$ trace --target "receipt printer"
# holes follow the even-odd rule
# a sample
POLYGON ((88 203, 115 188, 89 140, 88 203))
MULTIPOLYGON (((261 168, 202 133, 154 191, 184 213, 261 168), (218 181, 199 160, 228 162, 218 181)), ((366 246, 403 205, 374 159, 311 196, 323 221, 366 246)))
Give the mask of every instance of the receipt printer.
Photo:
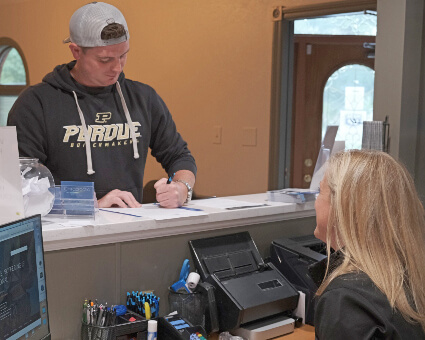
POLYGON ((261 257, 249 233, 244 232, 234 234, 188 241, 195 265, 202 279, 215 286, 215 297, 217 305, 220 331, 228 331, 238 328, 243 324, 286 312, 291 313, 297 306, 299 293, 276 268, 273 264, 266 264, 261 257))
POLYGON ((325 252, 326 248, 325 243, 319 240, 312 235, 290 238, 282 238, 273 241, 270 249, 271 261, 275 266, 294 286, 297 290, 301 291, 306 295, 305 318, 305 323, 314 325, 314 296, 318 288, 310 276, 308 268, 311 265, 326 258, 325 252))

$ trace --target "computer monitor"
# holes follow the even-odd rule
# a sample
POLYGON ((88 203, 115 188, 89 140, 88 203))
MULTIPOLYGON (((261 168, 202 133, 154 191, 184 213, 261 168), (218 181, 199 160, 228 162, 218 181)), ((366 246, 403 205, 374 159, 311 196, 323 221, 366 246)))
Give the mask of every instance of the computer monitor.
POLYGON ((0 225, 0 340, 28 339, 33 340, 50 340, 46 286, 41 221, 41 215, 36 215, 31 217, 0 225))

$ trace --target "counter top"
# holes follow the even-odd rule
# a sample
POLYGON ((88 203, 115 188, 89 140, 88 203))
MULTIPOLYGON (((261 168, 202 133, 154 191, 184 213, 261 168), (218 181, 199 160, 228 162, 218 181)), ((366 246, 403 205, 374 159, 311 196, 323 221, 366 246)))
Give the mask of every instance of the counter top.
MULTIPOLYGON (((207 203, 215 202, 218 204, 206 204, 206 200, 191 201, 188 207, 202 210, 199 215, 178 217, 163 219, 155 219, 147 217, 138 217, 120 213, 116 213, 102 210, 97 213, 95 219, 69 219, 48 215, 42 218, 43 228, 44 251, 50 251, 129 241, 212 230, 299 218, 315 216, 314 202, 309 202, 302 204, 271 202, 267 201, 267 193, 217 198, 209 199, 207 203), (221 207, 219 203, 230 200, 240 202, 240 207, 235 209, 228 209, 221 207), (250 208, 248 204, 256 204, 250 208)), ((154 206, 145 204, 141 209, 132 209, 135 215, 143 216, 143 209, 154 206)))

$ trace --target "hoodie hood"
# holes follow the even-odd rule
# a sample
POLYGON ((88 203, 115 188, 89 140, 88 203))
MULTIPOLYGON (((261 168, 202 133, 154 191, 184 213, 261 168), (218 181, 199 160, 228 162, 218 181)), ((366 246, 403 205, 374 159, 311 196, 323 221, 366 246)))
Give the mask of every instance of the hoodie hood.
MULTIPOLYGON (((115 84, 104 87, 88 87, 80 84, 73 79, 69 71, 75 66, 76 62, 75 60, 67 64, 57 65, 52 72, 47 74, 41 81, 54 87, 70 93, 71 95, 74 91, 78 97, 87 95, 88 94, 95 94, 111 92, 114 90, 115 84)), ((125 76, 122 71, 117 81, 122 85, 125 78, 125 76)))
POLYGON ((131 137, 133 141, 133 156, 135 160, 139 158, 138 146, 135 129, 119 83, 124 81, 124 74, 122 71, 117 81, 115 84, 105 87, 88 87, 80 84, 71 77, 70 70, 76 65, 76 60, 67 64, 59 65, 50 73, 43 78, 43 82, 69 93, 74 97, 76 107, 81 123, 84 134, 85 144, 86 144, 87 174, 92 175, 95 173, 92 162, 90 133, 89 135, 84 115, 81 109, 78 100, 83 98, 88 94, 111 93, 112 96, 114 91, 118 93, 122 105, 122 109, 125 115, 130 131, 131 137))

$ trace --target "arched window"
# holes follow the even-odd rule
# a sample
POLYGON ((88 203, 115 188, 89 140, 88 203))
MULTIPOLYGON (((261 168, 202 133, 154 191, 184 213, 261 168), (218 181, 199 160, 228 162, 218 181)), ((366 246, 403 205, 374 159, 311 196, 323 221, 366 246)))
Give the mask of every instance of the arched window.
POLYGON ((361 149, 362 143, 363 125, 363 121, 373 121, 374 70, 369 67, 358 64, 353 64, 344 66, 335 71, 328 79, 325 86, 323 95, 322 128, 322 140, 326 131, 327 125, 339 125, 338 133, 335 140, 345 141, 345 149, 361 149))
POLYGON ((11 107, 17 98, 21 91, 27 87, 29 83, 28 70, 26 62, 21 49, 20 48, 17 43, 10 39, 6 38, 0 38, 0 126, 5 126, 7 121, 7 117, 11 107))

